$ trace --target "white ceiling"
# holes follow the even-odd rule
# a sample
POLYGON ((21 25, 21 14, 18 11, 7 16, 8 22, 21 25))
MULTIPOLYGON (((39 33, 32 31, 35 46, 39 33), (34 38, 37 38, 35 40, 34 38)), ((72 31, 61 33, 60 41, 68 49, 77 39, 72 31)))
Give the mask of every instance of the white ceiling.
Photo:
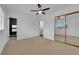
MULTIPOLYGON (((7 12, 15 12, 20 13, 31 14, 35 14, 29 10, 32 10, 37 9, 37 5, 35 4, 7 4, 7 12)), ((74 5, 70 4, 42 4, 42 8, 50 7, 50 10, 46 11, 45 10, 46 14, 51 14, 64 8, 66 8, 74 5)))

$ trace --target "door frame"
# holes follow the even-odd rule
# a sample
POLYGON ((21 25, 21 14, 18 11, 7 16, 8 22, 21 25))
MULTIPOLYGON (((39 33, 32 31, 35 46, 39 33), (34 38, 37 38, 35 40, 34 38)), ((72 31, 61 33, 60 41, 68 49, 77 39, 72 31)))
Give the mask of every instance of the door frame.
MULTIPOLYGON (((10 25, 11 27, 10 23, 10 19, 13 18, 11 19, 16 19, 16 26, 17 24, 17 18, 12 17, 10 17, 8 23, 8 28, 9 34, 8 32, 9 37, 11 37, 10 34, 10 25)), ((17 36, 17 31, 16 33, 16 38, 17 36)), ((17 28, 16 27, 16 29, 17 29, 17 28)))

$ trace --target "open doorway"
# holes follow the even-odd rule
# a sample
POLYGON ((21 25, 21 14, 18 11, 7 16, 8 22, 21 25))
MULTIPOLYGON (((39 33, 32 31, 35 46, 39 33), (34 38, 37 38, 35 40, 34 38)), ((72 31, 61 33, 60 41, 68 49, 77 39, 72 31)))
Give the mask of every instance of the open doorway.
POLYGON ((40 36, 43 37, 43 31, 44 25, 44 21, 40 21, 40 36))
POLYGON ((17 19, 15 18, 9 18, 9 32, 10 40, 17 40, 17 19))

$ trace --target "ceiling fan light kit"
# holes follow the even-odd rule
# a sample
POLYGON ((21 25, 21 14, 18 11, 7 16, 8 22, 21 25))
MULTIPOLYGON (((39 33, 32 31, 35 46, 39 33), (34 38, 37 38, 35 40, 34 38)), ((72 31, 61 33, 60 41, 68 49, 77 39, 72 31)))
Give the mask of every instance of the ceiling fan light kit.
POLYGON ((42 13, 42 11, 37 11, 40 13, 38 14, 42 13))
POLYGON ((40 14, 44 14, 45 16, 45 11, 51 9, 49 8, 42 9, 41 7, 43 6, 41 4, 37 4, 38 8, 37 10, 30 10, 33 12, 37 12, 36 15, 40 14))

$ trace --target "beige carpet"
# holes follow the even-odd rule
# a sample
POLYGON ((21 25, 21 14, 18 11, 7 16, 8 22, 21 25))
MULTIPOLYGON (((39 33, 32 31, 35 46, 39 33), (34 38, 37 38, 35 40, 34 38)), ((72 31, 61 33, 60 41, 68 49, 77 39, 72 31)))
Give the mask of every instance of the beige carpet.
POLYGON ((37 55, 35 54, 39 55, 41 54, 44 55, 48 54, 47 55, 52 54, 56 55, 54 54, 79 54, 79 48, 73 46, 67 45, 57 42, 53 41, 54 40, 50 40, 40 37, 34 37, 36 38, 32 38, 20 40, 12 40, 8 41, 8 42, 5 47, 2 54, 4 55, 8 54, 9 55, 27 55, 32 54, 30 55, 34 54, 37 55))

